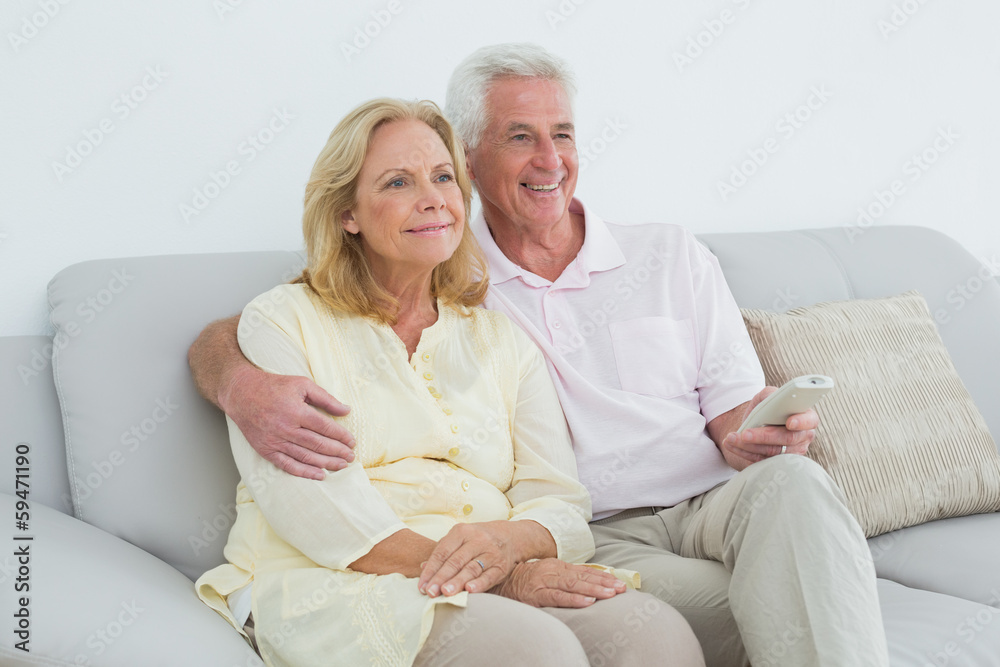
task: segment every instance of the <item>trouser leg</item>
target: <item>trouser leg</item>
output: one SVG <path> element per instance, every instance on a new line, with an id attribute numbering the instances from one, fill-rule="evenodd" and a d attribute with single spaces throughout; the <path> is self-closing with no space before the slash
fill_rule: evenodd
<path id="1" fill-rule="evenodd" d="M 730 572 L 719 562 L 682 557 L 671 552 L 673 547 L 661 516 L 651 515 L 623 520 L 603 525 L 591 525 L 597 547 L 593 562 L 635 570 L 641 575 L 641 590 L 666 602 L 686 620 L 700 644 L 708 667 L 749 667 L 737 624 L 729 606 Z"/>
<path id="2" fill-rule="evenodd" d="M 500 596 L 489 594 L 469 595 L 467 608 L 440 605 L 435 608 L 434 622 L 430 633 L 414 662 L 414 667 L 507 667 L 514 665 L 545 667 L 551 666 L 584 667 L 588 665 L 587 655 L 574 633 L 557 618 L 538 609 Z"/>
<path id="3" fill-rule="evenodd" d="M 801 456 L 777 456 L 752 465 L 707 495 L 700 507 L 688 517 L 679 550 L 681 556 L 720 561 L 732 574 L 728 601 L 753 667 L 773 665 L 866 667 L 888 665 L 888 652 L 878 602 L 874 570 L 868 547 L 858 524 L 848 510 L 842 492 L 818 464 Z"/>
<path id="4" fill-rule="evenodd" d="M 654 596 L 630 590 L 613 598 L 598 601 L 589 607 L 578 609 L 556 608 L 542 608 L 544 612 L 558 619 L 573 631 L 585 650 L 591 667 L 611 665 L 635 666 L 654 665 L 665 667 L 704 667 L 705 663 L 699 643 L 687 622 L 678 612 Z"/>
<path id="5" fill-rule="evenodd" d="M 478 667 L 507 667 L 511 665 L 537 666 L 662 665 L 669 667 L 704 667 L 699 644 L 684 619 L 667 605 L 652 596 L 635 592 L 628 592 L 581 609 L 536 608 L 491 594 L 470 595 L 466 609 L 441 604 L 436 608 L 432 629 L 414 663 L 415 667 L 474 665 Z"/>

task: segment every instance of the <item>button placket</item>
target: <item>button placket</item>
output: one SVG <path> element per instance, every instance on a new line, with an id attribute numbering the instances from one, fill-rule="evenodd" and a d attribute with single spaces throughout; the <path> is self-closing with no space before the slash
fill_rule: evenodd
<path id="1" fill-rule="evenodd" d="M 443 397 L 436 384 L 433 383 L 435 379 L 435 375 L 432 369 L 428 367 L 432 359 L 431 352 L 423 352 L 420 356 L 418 365 L 425 368 L 421 374 L 421 376 L 425 383 L 426 388 L 444 414 L 451 415 L 452 411 L 446 402 L 442 401 Z"/>
<path id="2" fill-rule="evenodd" d="M 546 323 L 548 323 L 550 330 L 561 330 L 563 326 L 563 322 L 560 318 L 560 310 L 557 306 L 556 292 L 551 287 L 545 292 L 544 316 Z M 552 339 L 555 340 L 554 334 Z"/>

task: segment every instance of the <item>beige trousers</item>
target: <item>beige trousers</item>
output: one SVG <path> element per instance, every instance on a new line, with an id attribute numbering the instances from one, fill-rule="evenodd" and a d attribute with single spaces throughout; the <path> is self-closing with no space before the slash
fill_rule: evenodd
<path id="1" fill-rule="evenodd" d="M 565 666 L 635 666 L 704 667 L 704 662 L 699 644 L 687 623 L 676 611 L 655 597 L 632 590 L 582 609 L 536 608 L 492 594 L 470 595 L 466 609 L 443 605 L 436 607 L 433 629 L 414 663 L 415 667 L 499 667 L 522 666 L 556 667 Z"/>
<path id="2" fill-rule="evenodd" d="M 669 603 L 687 619 L 701 644 L 709 667 L 829 666 L 860 667 L 888 666 L 888 650 L 879 607 L 871 555 L 859 525 L 848 511 L 842 492 L 819 465 L 803 456 L 783 455 L 755 463 L 724 484 L 673 507 L 629 518 L 611 518 L 591 524 L 596 544 L 594 562 L 639 571 L 643 590 Z"/>

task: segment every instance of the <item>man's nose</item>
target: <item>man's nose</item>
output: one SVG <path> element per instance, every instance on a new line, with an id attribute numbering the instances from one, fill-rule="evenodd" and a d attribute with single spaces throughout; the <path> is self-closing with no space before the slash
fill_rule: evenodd
<path id="1" fill-rule="evenodd" d="M 533 163 L 536 167 L 550 171 L 558 169 L 562 163 L 561 157 L 556 146 L 554 141 L 549 137 L 542 137 L 536 145 L 536 151 L 533 159 Z"/>

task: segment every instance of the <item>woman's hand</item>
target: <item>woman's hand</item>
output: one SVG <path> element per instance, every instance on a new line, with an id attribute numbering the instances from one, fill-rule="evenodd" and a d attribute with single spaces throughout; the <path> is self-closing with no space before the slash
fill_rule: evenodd
<path id="1" fill-rule="evenodd" d="M 555 543 L 549 532 L 537 522 L 529 520 L 513 521 L 502 520 L 456 525 L 440 540 L 422 568 L 417 589 L 433 598 L 440 594 L 453 595 L 463 590 L 473 593 L 486 591 L 504 581 L 520 561 L 557 555 Z"/>
<path id="2" fill-rule="evenodd" d="M 586 566 L 567 563 L 553 557 L 517 565 L 508 578 L 491 592 L 537 607 L 557 607 L 580 608 L 589 606 L 599 599 L 607 599 L 626 591 L 626 585 L 612 574 Z"/>

